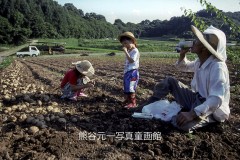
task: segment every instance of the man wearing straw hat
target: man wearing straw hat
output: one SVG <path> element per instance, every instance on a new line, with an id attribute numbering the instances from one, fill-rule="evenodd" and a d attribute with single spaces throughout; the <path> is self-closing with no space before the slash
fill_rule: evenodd
<path id="1" fill-rule="evenodd" d="M 91 63 L 87 60 L 82 60 L 84 61 L 79 61 L 72 63 L 76 67 L 66 72 L 66 73 L 61 83 L 62 94 L 61 98 L 67 98 L 71 100 L 77 101 L 77 98 L 80 97 L 85 97 L 88 96 L 84 94 L 83 91 L 85 88 L 89 88 L 94 87 L 94 82 L 89 79 L 90 76 L 94 75 L 95 70 L 94 69 Z"/>
<path id="2" fill-rule="evenodd" d="M 182 106 L 182 110 L 177 115 L 172 118 L 172 124 L 179 129 L 189 132 L 197 128 L 205 126 L 210 123 L 215 122 L 223 122 L 229 118 L 230 111 L 229 107 L 230 91 L 229 74 L 227 66 L 225 62 L 227 58 L 226 53 L 226 36 L 222 31 L 212 26 L 208 27 L 202 34 L 195 26 L 191 26 L 191 28 L 196 37 L 191 50 L 192 53 L 196 53 L 199 58 L 194 61 L 189 61 L 186 56 L 186 54 L 190 49 L 185 49 L 180 52 L 180 56 L 175 66 L 182 71 L 194 72 L 194 76 L 191 82 L 191 89 L 176 79 L 171 77 L 167 77 L 161 82 L 155 86 L 153 95 L 147 102 L 138 108 L 139 109 L 146 105 L 165 97 L 168 93 L 172 94 L 177 102 Z"/>

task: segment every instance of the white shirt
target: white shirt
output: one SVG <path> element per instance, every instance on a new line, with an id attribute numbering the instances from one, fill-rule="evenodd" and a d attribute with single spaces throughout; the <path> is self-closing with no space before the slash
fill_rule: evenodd
<path id="1" fill-rule="evenodd" d="M 214 56 L 212 55 L 204 62 L 199 69 L 200 63 L 199 59 L 194 61 L 190 61 L 185 58 L 180 62 L 176 62 L 176 67 L 183 71 L 190 72 L 194 72 L 194 76 L 191 83 L 191 87 L 194 92 L 198 92 L 203 97 L 207 100 L 202 104 L 194 108 L 194 110 L 198 116 L 207 116 L 212 114 L 217 121 L 222 122 L 228 119 L 230 112 L 229 105 L 230 95 L 230 91 L 229 74 L 228 69 L 226 63 L 219 60 Z"/>
<path id="2" fill-rule="evenodd" d="M 135 48 L 129 52 L 130 57 L 132 58 L 134 62 L 132 63 L 129 62 L 127 58 L 125 58 L 125 62 L 124 73 L 128 72 L 129 71 L 134 69 L 138 69 L 139 67 L 139 62 L 140 54 L 137 48 Z"/>

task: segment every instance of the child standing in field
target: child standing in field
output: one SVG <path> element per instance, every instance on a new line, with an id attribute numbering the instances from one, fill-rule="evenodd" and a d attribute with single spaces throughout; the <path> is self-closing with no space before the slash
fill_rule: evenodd
<path id="1" fill-rule="evenodd" d="M 139 72 L 138 70 L 139 66 L 139 62 L 140 54 L 137 48 L 136 47 L 136 39 L 132 33 L 130 32 L 125 32 L 118 37 L 118 38 L 121 43 L 123 47 L 123 51 L 126 57 L 125 59 L 124 74 L 124 93 L 125 95 L 124 108 L 131 109 L 129 108 L 134 108 L 137 106 L 136 101 L 136 90 L 139 78 Z"/>
<path id="2" fill-rule="evenodd" d="M 67 98 L 71 100 L 77 101 L 77 98 L 80 97 L 88 97 L 83 92 L 84 89 L 94 87 L 94 82 L 89 79 L 89 75 L 90 76 L 94 75 L 94 68 L 93 68 L 91 63 L 87 60 L 82 60 L 84 61 L 78 61 L 74 63 L 75 67 L 67 72 L 66 73 L 61 83 L 62 94 L 61 98 Z"/>

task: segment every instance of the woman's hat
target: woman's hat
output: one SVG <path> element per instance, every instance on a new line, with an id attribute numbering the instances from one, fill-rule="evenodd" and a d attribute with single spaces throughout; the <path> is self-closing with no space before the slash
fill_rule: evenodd
<path id="1" fill-rule="evenodd" d="M 84 61 L 78 61 L 71 64 L 75 65 L 77 70 L 81 73 L 86 76 L 90 76 L 94 75 L 95 71 L 91 63 L 87 60 L 82 60 Z"/>
<path id="2" fill-rule="evenodd" d="M 226 61 L 227 57 L 226 52 L 226 38 L 225 33 L 218 29 L 212 26 L 208 27 L 203 33 L 203 35 L 195 26 L 191 25 L 191 28 L 193 32 L 198 38 L 205 47 L 216 57 L 220 60 L 222 61 Z M 217 49 L 214 49 L 215 48 Z"/>
<path id="3" fill-rule="evenodd" d="M 126 37 L 130 38 L 133 42 L 135 45 L 136 43 L 136 39 L 133 34 L 134 33 L 129 32 L 126 32 L 122 33 L 120 36 L 119 34 L 118 40 L 120 41 L 122 37 Z"/>

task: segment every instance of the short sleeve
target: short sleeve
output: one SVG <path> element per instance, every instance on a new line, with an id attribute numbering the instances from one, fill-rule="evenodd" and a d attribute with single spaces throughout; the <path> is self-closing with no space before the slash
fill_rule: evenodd
<path id="1" fill-rule="evenodd" d="M 137 60 L 139 56 L 139 51 L 135 49 L 134 49 L 130 55 L 130 56 L 134 61 L 138 61 Z"/>

